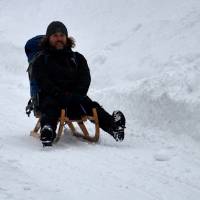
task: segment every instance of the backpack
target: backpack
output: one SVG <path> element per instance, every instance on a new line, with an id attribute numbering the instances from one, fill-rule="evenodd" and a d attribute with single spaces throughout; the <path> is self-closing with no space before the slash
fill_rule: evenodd
<path id="1" fill-rule="evenodd" d="M 42 38 L 43 40 L 44 35 L 40 35 L 36 36 L 28 40 L 25 45 L 25 52 L 28 59 L 28 61 L 30 64 L 32 60 L 33 62 L 34 57 L 41 51 L 40 45 Z"/>
<path id="2" fill-rule="evenodd" d="M 28 40 L 25 45 L 25 51 L 28 61 L 29 65 L 27 70 L 29 79 L 30 87 L 30 93 L 31 97 L 29 101 L 28 100 L 28 104 L 26 107 L 26 114 L 29 116 L 32 110 L 34 111 L 34 114 L 36 117 L 39 110 L 39 92 L 40 90 L 37 82 L 32 75 L 32 67 L 35 60 L 41 55 L 42 55 L 42 50 L 40 46 L 40 44 L 42 40 L 44 37 L 44 35 L 38 35 Z M 78 66 L 77 61 L 76 54 L 77 53 L 72 51 L 72 55 L 71 59 L 73 63 L 74 63 L 76 67 Z M 48 59 L 48 55 L 44 55 L 44 64 L 46 64 Z"/>

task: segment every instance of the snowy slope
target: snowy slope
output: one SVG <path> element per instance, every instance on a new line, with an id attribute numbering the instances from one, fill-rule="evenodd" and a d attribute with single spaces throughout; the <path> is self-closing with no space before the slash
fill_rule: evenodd
<path id="1" fill-rule="evenodd" d="M 200 119 L 200 93 L 199 82 L 200 51 L 199 44 L 200 22 L 200 2 L 196 0 L 170 0 L 166 1 L 150 0 L 109 0 L 61 1 L 57 2 L 44 0 L 38 1 L 12 0 L 8 1 L 2 0 L 0 4 L 0 71 L 0 105 L 0 199 L 24 200 L 31 199 L 56 199 L 60 200 L 69 199 L 111 199 L 170 200 L 198 200 L 200 196 L 200 146 Z M 39 141 L 30 137 L 29 134 L 35 123 L 35 119 L 25 117 L 24 108 L 29 97 L 29 87 L 26 71 L 27 63 L 23 48 L 27 39 L 38 34 L 45 33 L 47 25 L 53 20 L 61 20 L 67 25 L 70 35 L 74 36 L 77 42 L 77 50 L 85 55 L 90 66 L 92 77 L 92 82 L 89 94 L 93 99 L 99 101 L 111 114 L 114 109 L 120 109 L 125 112 L 127 119 L 126 137 L 123 143 L 117 143 L 102 130 L 100 143 L 96 144 L 89 144 L 72 137 L 67 133 L 53 149 L 48 151 L 43 150 Z M 88 124 L 91 131 L 93 126 Z"/>

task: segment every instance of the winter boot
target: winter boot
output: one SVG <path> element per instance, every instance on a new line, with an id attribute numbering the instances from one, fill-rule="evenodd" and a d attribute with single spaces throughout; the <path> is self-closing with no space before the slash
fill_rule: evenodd
<path id="1" fill-rule="evenodd" d="M 126 128 L 125 126 L 126 120 L 124 114 L 120 111 L 114 111 L 112 115 L 113 120 L 112 123 L 111 135 L 113 136 L 116 141 L 123 141 L 124 139 L 124 129 Z"/>
<path id="2" fill-rule="evenodd" d="M 52 126 L 46 125 L 42 128 L 41 132 L 41 136 L 40 139 L 42 142 L 43 146 L 52 146 L 53 140 L 55 139 L 56 135 L 52 128 L 50 127 Z"/>

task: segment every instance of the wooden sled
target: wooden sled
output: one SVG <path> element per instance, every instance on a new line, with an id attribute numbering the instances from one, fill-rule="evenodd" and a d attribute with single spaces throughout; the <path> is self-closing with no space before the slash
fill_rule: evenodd
<path id="1" fill-rule="evenodd" d="M 55 143 L 59 141 L 64 131 L 63 130 L 65 125 L 68 125 L 71 130 L 73 135 L 77 137 L 80 137 L 90 142 L 98 142 L 99 138 L 99 134 L 100 134 L 98 117 L 97 113 L 96 108 L 92 108 L 93 116 L 84 116 L 79 120 L 70 120 L 66 115 L 66 113 L 64 109 L 61 110 L 61 115 L 58 122 L 59 124 L 58 130 L 56 135 L 57 135 L 54 141 Z M 32 130 L 30 135 L 34 137 L 40 138 L 40 127 L 41 129 L 40 122 L 40 115 L 37 116 L 37 118 L 39 118 L 34 129 Z M 84 123 L 85 122 L 88 120 L 94 122 L 95 126 L 95 132 L 94 136 L 90 136 L 90 135 Z M 80 128 L 83 134 L 82 134 L 78 132 L 77 131 L 73 124 L 73 122 L 76 122 Z"/>

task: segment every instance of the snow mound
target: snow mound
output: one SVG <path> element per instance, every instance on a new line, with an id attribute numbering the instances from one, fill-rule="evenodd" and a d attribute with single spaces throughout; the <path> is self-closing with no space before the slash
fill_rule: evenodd
<path id="1" fill-rule="evenodd" d="M 162 64 L 169 66 L 167 72 L 164 72 L 158 76 L 140 80 L 131 85 L 129 83 L 122 86 L 108 88 L 95 93 L 94 96 L 102 102 L 106 102 L 106 106 L 112 105 L 111 109 L 115 109 L 118 107 L 123 110 L 130 121 L 135 120 L 144 126 L 157 128 L 166 131 L 170 131 L 179 135 L 187 135 L 200 141 L 200 132 L 199 134 L 200 126 L 199 120 L 200 112 L 200 71 L 198 66 L 200 65 L 200 55 L 195 55 L 191 56 L 171 59 L 169 63 Z"/>

